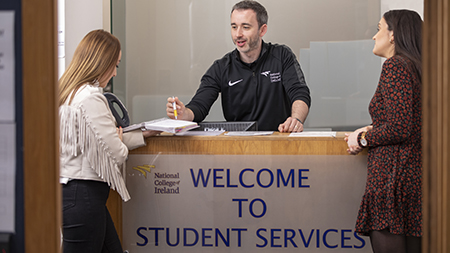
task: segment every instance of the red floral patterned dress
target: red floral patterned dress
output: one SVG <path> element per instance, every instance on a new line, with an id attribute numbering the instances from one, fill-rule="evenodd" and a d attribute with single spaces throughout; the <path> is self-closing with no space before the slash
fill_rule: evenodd
<path id="1" fill-rule="evenodd" d="M 365 192 L 361 204 L 356 225 L 356 230 L 359 234 L 366 235 L 372 230 L 378 230 L 389 229 L 391 233 L 409 236 L 422 236 L 422 220 L 421 197 L 422 176 L 421 151 L 421 83 L 417 76 L 408 65 L 410 61 L 406 58 L 399 56 L 395 56 L 386 60 L 382 67 L 382 71 L 378 86 L 369 106 L 369 111 L 372 118 L 373 130 L 367 132 L 366 137 L 368 144 L 368 172 Z M 361 133 L 357 139 L 360 140 Z"/>

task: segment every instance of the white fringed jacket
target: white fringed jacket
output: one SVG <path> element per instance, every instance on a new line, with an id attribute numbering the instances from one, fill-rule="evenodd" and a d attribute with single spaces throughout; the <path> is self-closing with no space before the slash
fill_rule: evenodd
<path id="1" fill-rule="evenodd" d="M 85 85 L 78 90 L 70 105 L 67 98 L 66 103 L 59 108 L 60 124 L 60 177 L 63 178 L 89 180 L 104 181 L 114 190 L 118 192 L 124 201 L 128 201 L 130 196 L 126 188 L 124 180 L 125 171 L 125 162 L 127 158 L 129 149 L 133 149 L 146 144 L 141 131 L 139 130 L 123 134 L 123 143 L 120 139 L 116 131 L 116 122 L 114 117 L 111 112 L 106 99 L 102 92 L 102 88 L 96 87 L 89 85 Z"/>

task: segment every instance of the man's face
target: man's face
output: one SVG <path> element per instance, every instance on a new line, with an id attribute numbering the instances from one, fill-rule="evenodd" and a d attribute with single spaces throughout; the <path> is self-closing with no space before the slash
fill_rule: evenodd
<path id="1" fill-rule="evenodd" d="M 234 10 L 231 15 L 231 34 L 233 42 L 236 46 L 238 50 L 241 54 L 250 54 L 254 52 L 259 54 L 259 50 L 261 46 L 262 37 L 264 34 L 265 23 L 261 28 L 258 28 L 258 23 L 256 17 L 256 13 L 250 9 L 245 10 Z"/>

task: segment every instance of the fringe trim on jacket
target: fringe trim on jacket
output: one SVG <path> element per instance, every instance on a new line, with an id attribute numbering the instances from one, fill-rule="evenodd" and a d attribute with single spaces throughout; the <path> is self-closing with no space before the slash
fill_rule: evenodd
<path id="1" fill-rule="evenodd" d="M 67 105 L 62 105 L 59 110 L 60 122 L 60 151 L 64 154 L 75 156 L 81 155 L 78 152 L 78 146 L 81 151 L 95 172 L 109 185 L 111 189 L 116 190 L 124 201 L 128 201 L 130 197 L 121 172 L 121 168 L 125 168 L 125 163 L 119 164 L 110 152 L 108 147 L 96 132 L 96 130 L 81 104 L 75 108 Z"/>

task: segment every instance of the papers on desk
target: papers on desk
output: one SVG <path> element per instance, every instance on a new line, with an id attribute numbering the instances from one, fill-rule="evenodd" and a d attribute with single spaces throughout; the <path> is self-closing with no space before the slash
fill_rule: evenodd
<path id="1" fill-rule="evenodd" d="M 225 132 L 225 130 L 222 130 L 218 131 L 189 131 L 175 134 L 178 136 L 216 136 L 220 135 Z"/>
<path id="2" fill-rule="evenodd" d="M 131 125 L 127 127 L 123 128 L 123 132 L 127 132 L 132 131 L 138 129 L 142 129 L 143 131 L 147 130 L 151 130 L 167 132 L 172 133 L 182 133 L 195 128 L 199 127 L 197 123 L 189 121 L 169 119 L 170 118 L 161 118 L 155 120 L 144 122 L 137 124 Z"/>
<path id="3" fill-rule="evenodd" d="M 273 131 L 230 131 L 232 132 L 225 133 L 225 135 L 230 136 L 254 136 L 269 135 L 273 134 Z"/>
<path id="4" fill-rule="evenodd" d="M 296 133 L 292 133 L 288 136 L 293 137 L 336 137 L 336 132 L 326 131 L 308 131 L 304 132 Z"/>

